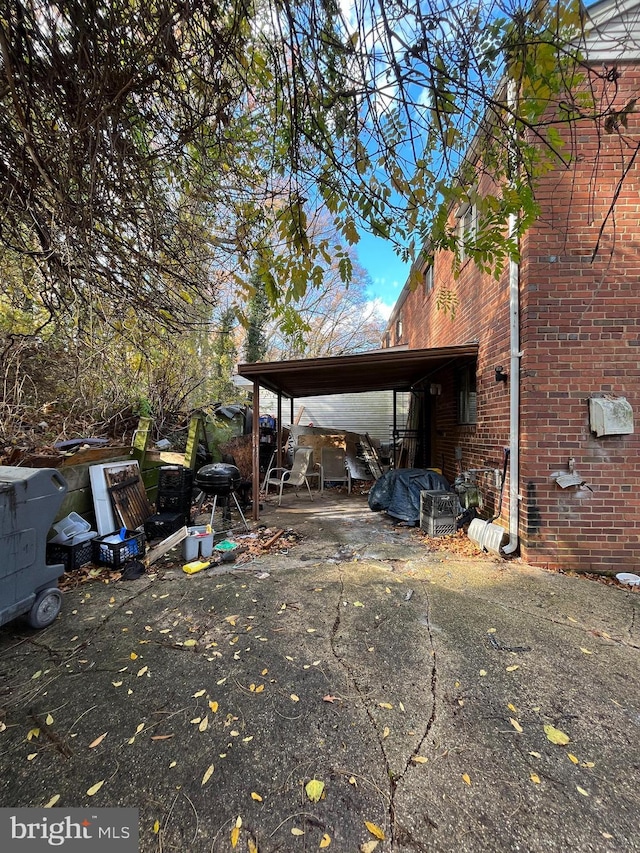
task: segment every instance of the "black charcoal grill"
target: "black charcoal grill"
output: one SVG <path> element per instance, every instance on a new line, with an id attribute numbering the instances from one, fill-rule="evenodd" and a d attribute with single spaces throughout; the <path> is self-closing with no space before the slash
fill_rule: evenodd
<path id="1" fill-rule="evenodd" d="M 236 490 L 241 484 L 241 475 L 239 469 L 234 465 L 226 463 L 214 463 L 203 467 L 198 470 L 195 477 L 195 482 L 201 493 L 198 503 L 200 506 L 205 496 L 213 497 L 213 504 L 210 525 L 215 534 L 214 517 L 219 498 L 223 513 L 223 523 L 230 523 L 231 498 L 233 500 L 242 520 L 244 527 L 249 530 L 236 495 Z"/>

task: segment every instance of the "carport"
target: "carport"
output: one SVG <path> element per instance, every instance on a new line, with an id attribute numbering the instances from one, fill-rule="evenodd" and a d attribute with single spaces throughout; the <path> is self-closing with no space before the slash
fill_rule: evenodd
<path id="1" fill-rule="evenodd" d="M 440 370 L 453 364 L 464 364 L 477 358 L 478 345 L 474 342 L 448 347 L 407 350 L 384 349 L 353 355 L 273 362 L 244 363 L 238 366 L 238 374 L 253 382 L 253 422 L 252 445 L 253 487 L 253 517 L 257 522 L 259 515 L 259 487 L 260 483 L 259 438 L 260 387 L 267 389 L 277 394 L 278 452 L 278 465 L 282 464 L 281 454 L 282 440 L 282 397 L 292 400 L 320 394 L 338 394 L 381 390 L 412 391 L 423 386 Z"/>

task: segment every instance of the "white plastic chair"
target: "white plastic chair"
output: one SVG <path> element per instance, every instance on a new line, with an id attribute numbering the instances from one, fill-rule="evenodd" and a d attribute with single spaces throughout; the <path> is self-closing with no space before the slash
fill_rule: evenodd
<path id="1" fill-rule="evenodd" d="M 305 485 L 312 501 L 313 497 L 306 474 L 313 463 L 313 449 L 310 447 L 298 447 L 295 451 L 293 463 L 291 470 L 279 467 L 272 468 L 268 471 L 264 481 L 265 487 L 265 498 L 268 493 L 269 485 L 273 485 L 279 488 L 278 506 L 282 505 L 281 504 L 283 489 L 285 485 L 295 486 L 296 494 L 301 485 Z"/>
<path id="2" fill-rule="evenodd" d="M 324 491 L 324 483 L 329 482 L 348 483 L 348 493 L 351 493 L 352 480 L 350 471 L 346 468 L 346 454 L 344 450 L 340 448 L 330 447 L 322 447 L 321 454 L 321 491 Z"/>

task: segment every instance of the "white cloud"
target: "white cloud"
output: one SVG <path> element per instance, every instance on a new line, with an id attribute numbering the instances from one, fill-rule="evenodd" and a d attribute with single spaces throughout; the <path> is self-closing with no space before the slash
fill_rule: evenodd
<path id="1" fill-rule="evenodd" d="M 394 305 L 389 305 L 379 298 L 368 301 L 366 304 L 366 313 L 376 313 L 386 321 L 388 321 L 391 315 Z"/>

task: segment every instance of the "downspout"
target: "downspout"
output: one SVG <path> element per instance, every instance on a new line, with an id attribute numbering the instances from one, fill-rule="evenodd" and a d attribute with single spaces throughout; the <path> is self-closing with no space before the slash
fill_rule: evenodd
<path id="1" fill-rule="evenodd" d="M 510 390 L 509 489 L 509 541 L 502 549 L 505 554 L 510 555 L 516 552 L 519 546 L 519 512 L 520 490 L 519 459 L 520 413 L 520 361 L 522 354 L 520 350 L 520 289 L 519 262 L 511 258 L 509 266 L 509 302 L 510 324 L 510 376 L 509 386 Z M 510 79 L 508 83 L 508 102 L 514 113 L 517 105 L 517 83 Z M 509 217 L 509 235 L 511 239 L 516 234 L 517 222 L 516 215 L 512 213 Z"/>

